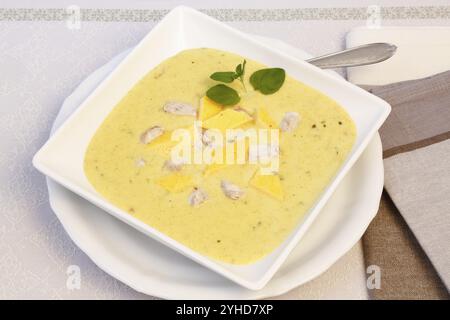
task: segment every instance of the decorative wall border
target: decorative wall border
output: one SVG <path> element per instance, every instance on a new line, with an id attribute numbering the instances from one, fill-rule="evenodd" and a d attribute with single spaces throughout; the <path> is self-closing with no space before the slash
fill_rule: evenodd
<path id="1" fill-rule="evenodd" d="M 366 20 L 368 15 L 366 7 L 342 7 L 340 8 L 303 8 L 281 9 L 202 9 L 203 12 L 222 21 L 287 21 L 310 20 Z M 170 10 L 156 9 L 95 9 L 81 8 L 81 21 L 87 21 L 110 22 L 145 22 L 158 21 Z M 380 12 L 383 19 L 388 20 L 413 19 L 450 19 L 450 6 L 420 6 L 415 7 L 381 7 Z M 68 15 L 65 8 L 47 8 L 43 9 L 35 8 L 0 8 L 0 21 L 64 21 Z"/>

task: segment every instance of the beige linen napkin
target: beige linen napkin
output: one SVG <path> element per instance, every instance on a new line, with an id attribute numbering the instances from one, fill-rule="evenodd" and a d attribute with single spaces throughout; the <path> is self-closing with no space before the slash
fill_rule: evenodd
<path id="1" fill-rule="evenodd" d="M 363 86 L 369 91 L 390 103 L 392 107 L 392 112 L 380 131 L 382 141 L 385 172 L 385 189 L 378 214 L 363 237 L 364 253 L 367 266 L 378 265 L 381 270 L 381 289 L 370 290 L 374 299 L 449 299 L 450 277 L 450 139 L 450 71 L 448 71 L 428 78 L 401 82 L 383 86 Z"/>

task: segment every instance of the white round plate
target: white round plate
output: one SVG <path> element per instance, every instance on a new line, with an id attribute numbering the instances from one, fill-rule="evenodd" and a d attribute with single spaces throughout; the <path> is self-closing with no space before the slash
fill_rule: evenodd
<path id="1" fill-rule="evenodd" d="M 181 255 L 139 232 L 58 184 L 48 179 L 50 205 L 75 244 L 92 259 L 94 263 L 106 272 L 139 292 L 158 297 L 173 299 L 256 299 L 270 297 L 282 294 L 313 279 L 325 271 L 351 248 L 358 241 L 377 212 L 379 202 L 383 186 L 383 168 L 381 143 L 378 133 L 342 182 L 308 231 L 273 278 L 263 289 L 256 291 L 245 289 Z M 119 55 L 85 79 L 79 86 L 65 101 L 54 123 L 52 132 L 64 122 L 68 117 L 130 51 Z M 257 37 L 260 41 L 265 41 L 301 59 L 307 59 L 309 55 L 278 40 Z"/>

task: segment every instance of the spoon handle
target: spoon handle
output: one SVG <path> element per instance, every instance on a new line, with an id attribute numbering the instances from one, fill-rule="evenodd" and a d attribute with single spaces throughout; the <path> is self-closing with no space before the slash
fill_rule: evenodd
<path id="1" fill-rule="evenodd" d="M 342 51 L 329 54 L 310 59 L 306 61 L 320 68 L 325 69 L 345 67 L 350 67 L 366 65 L 381 62 L 393 56 L 397 48 L 395 45 L 387 43 L 373 43 L 365 45 L 359 46 Z"/>

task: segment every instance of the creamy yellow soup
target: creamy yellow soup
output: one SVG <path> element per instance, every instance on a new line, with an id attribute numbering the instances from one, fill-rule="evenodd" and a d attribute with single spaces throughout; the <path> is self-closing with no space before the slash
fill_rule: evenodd
<path id="1" fill-rule="evenodd" d="M 181 101 L 198 109 L 207 89 L 219 83 L 209 78 L 213 72 L 233 70 L 244 58 L 232 53 L 206 48 L 183 51 L 163 62 L 141 79 L 118 104 L 108 116 L 92 138 L 85 156 L 84 168 L 87 178 L 97 191 L 110 202 L 143 222 L 196 251 L 211 258 L 233 264 L 248 264 L 268 255 L 288 237 L 317 199 L 340 167 L 351 149 L 356 135 L 355 125 L 343 108 L 333 100 L 316 90 L 287 76 L 281 88 L 273 94 L 265 95 L 253 90 L 248 77 L 255 71 L 266 67 L 262 64 L 248 59 L 244 79 L 246 92 L 238 80 L 228 85 L 240 93 L 241 100 L 237 105 L 256 120 L 245 123 L 245 127 L 261 127 L 258 116 L 262 112 L 275 124 L 279 124 L 287 112 L 295 112 L 301 116 L 298 125 L 292 132 L 280 132 L 280 164 L 276 176 L 277 196 L 265 191 L 251 183 L 258 168 L 253 163 L 216 166 L 198 164 L 193 165 L 185 164 L 174 173 L 166 166 L 174 142 L 166 135 L 174 129 L 191 127 L 196 117 L 175 115 L 164 111 L 163 106 L 169 101 Z M 142 133 L 152 126 L 162 127 L 165 133 L 150 143 L 142 143 Z M 237 199 L 232 199 L 225 194 L 221 184 L 225 180 L 242 189 L 243 195 Z M 201 204 L 193 206 L 189 200 L 193 190 L 201 189 L 207 197 Z M 176 180 L 177 188 L 168 188 L 162 182 L 169 176 L 169 184 Z M 219 107 L 218 112 L 234 107 Z"/>

